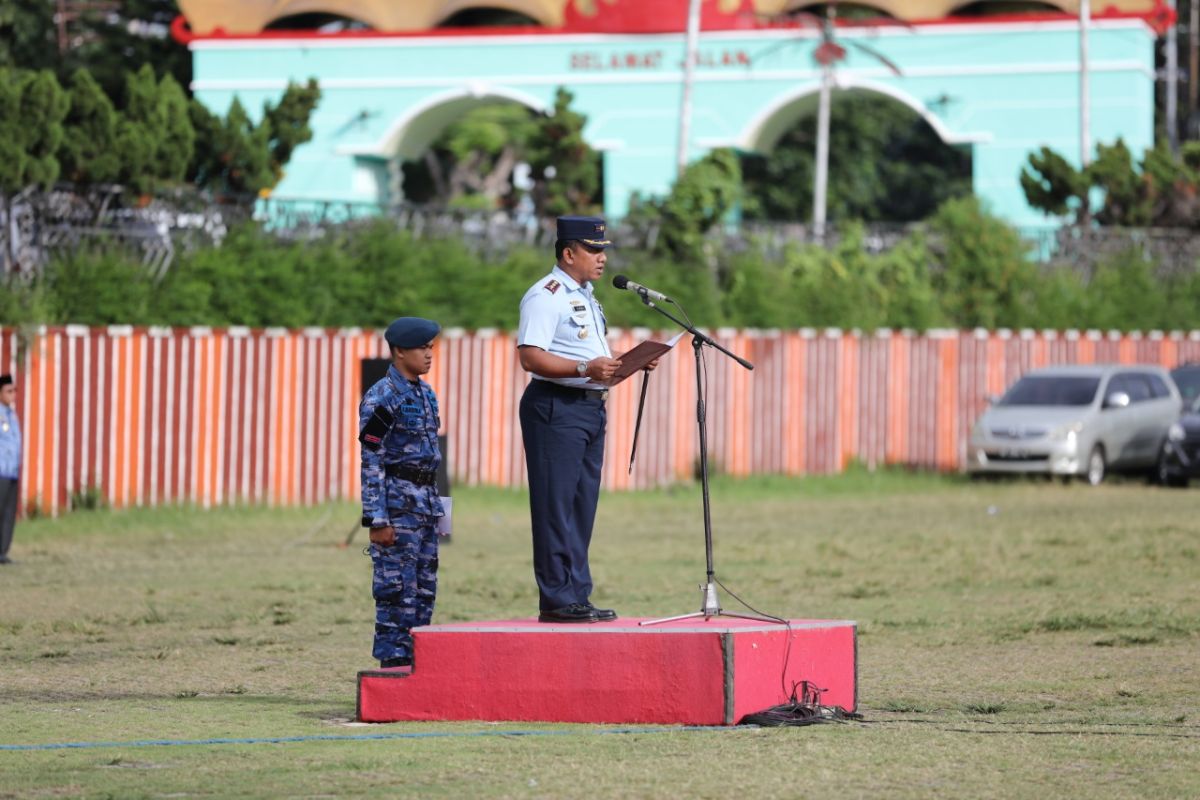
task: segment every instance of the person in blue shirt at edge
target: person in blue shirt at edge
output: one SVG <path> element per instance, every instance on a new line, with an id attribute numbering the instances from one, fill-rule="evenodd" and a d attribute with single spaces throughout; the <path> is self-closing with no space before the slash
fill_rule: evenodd
<path id="1" fill-rule="evenodd" d="M 419 377 L 428 373 L 432 365 L 433 341 L 441 330 L 437 323 L 416 317 L 400 317 L 390 324 L 385 334 L 392 362 L 385 376 L 365 393 L 359 409 L 359 441 L 361 445 L 362 525 L 371 529 L 368 550 L 374 566 L 372 588 L 377 610 L 373 654 L 383 668 L 413 667 L 413 628 L 430 624 L 436 595 L 438 562 L 438 519 L 444 512 L 436 485 L 436 475 L 441 459 L 437 436 L 440 425 L 437 399 L 431 387 Z"/>
<path id="2" fill-rule="evenodd" d="M 16 396 L 16 387 L 10 374 L 0 375 L 0 564 L 12 564 L 8 554 L 13 538 L 16 514 L 19 502 L 18 486 L 22 462 L 22 436 L 15 408 Z"/>
<path id="3" fill-rule="evenodd" d="M 533 376 L 520 400 L 519 413 L 529 482 L 534 572 L 539 591 L 539 621 L 555 623 L 590 623 L 617 619 L 615 610 L 596 608 L 589 599 L 593 588 L 588 555 L 597 505 L 605 442 L 607 385 L 622 362 L 613 356 L 606 341 L 607 325 L 601 305 L 595 298 L 593 283 L 603 276 L 610 244 L 605 221 L 599 217 L 565 216 L 557 219 L 556 266 L 525 293 L 520 304 L 520 321 L 517 342 L 520 365 Z"/>

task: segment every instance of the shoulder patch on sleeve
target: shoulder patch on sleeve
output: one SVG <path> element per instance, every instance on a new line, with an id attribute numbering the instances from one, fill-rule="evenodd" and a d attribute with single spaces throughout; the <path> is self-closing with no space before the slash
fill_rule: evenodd
<path id="1" fill-rule="evenodd" d="M 361 431 L 359 439 L 363 446 L 368 449 L 374 451 L 381 450 L 383 439 L 390 430 L 394 420 L 393 414 L 383 405 L 379 405 L 375 409 L 371 417 Z"/>
<path id="2" fill-rule="evenodd" d="M 551 279 L 542 287 L 552 294 L 557 292 L 561 285 L 556 279 Z"/>

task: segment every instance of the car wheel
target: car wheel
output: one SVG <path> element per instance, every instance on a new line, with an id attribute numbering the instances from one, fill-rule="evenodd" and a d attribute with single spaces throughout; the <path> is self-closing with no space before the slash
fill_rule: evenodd
<path id="1" fill-rule="evenodd" d="M 1155 469 L 1155 476 L 1158 483 L 1163 486 L 1175 488 L 1186 488 L 1188 481 L 1188 477 L 1174 475 L 1171 471 L 1169 461 L 1169 449 L 1165 443 L 1160 449 L 1158 458 Z"/>
<path id="2" fill-rule="evenodd" d="M 1103 448 L 1097 444 L 1092 450 L 1088 458 L 1086 478 L 1089 484 L 1093 486 L 1097 486 L 1101 484 L 1106 476 L 1106 463 Z"/>
<path id="3" fill-rule="evenodd" d="M 1168 461 L 1168 446 L 1164 443 L 1160 448 L 1153 475 L 1156 483 L 1162 486 L 1168 486 L 1171 482 L 1171 476 Z"/>

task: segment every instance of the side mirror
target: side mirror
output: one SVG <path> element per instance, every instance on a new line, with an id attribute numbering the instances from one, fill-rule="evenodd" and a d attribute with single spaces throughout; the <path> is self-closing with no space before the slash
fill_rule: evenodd
<path id="1" fill-rule="evenodd" d="M 1104 405 L 1105 408 L 1127 408 L 1130 404 L 1130 397 L 1126 392 L 1120 391 L 1115 391 L 1107 396 Z"/>

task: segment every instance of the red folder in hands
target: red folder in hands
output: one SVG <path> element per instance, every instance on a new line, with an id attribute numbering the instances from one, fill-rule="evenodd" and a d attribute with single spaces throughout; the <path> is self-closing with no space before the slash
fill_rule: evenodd
<path id="1" fill-rule="evenodd" d="M 617 357 L 621 365 L 610 379 L 604 382 L 606 386 L 613 387 L 620 383 L 630 376 L 640 371 L 653 361 L 670 351 L 676 344 L 683 334 L 679 334 L 666 343 L 648 339 L 644 341 Z"/>

